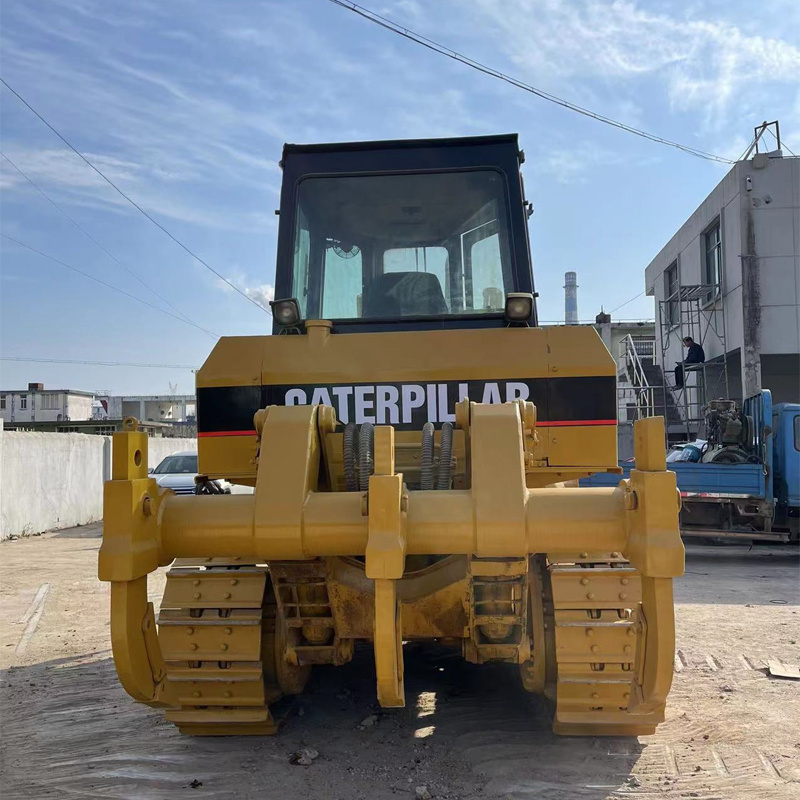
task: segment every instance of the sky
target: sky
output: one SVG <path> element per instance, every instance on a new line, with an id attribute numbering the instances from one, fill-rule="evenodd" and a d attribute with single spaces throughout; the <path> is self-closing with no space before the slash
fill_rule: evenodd
<path id="1" fill-rule="evenodd" d="M 602 307 L 617 319 L 653 318 L 653 300 L 643 296 L 622 306 L 644 289 L 644 268 L 723 176 L 728 168 L 602 125 L 422 48 L 325 0 L 123 2 L 119 0 L 6 0 L 3 4 L 0 71 L 5 80 L 139 205 L 216 270 L 258 303 L 270 299 L 274 280 L 281 147 L 285 143 L 452 136 L 517 132 L 527 157 L 522 172 L 535 212 L 529 224 L 541 320 L 563 321 L 563 272 L 578 271 L 580 319 L 593 319 Z M 88 237 L 0 157 L 0 232 L 169 313 L 156 310 L 11 242 L 0 239 L 0 351 L 3 357 L 179 365 L 168 369 L 0 361 L 0 388 L 16 389 L 36 380 L 48 386 L 125 394 L 193 392 L 192 366 L 201 365 L 219 335 L 259 335 L 271 332 L 270 316 L 215 277 L 126 202 L 9 92 L 0 86 L 2 151 L 88 233 Z M 755 5 L 748 0 L 437 0 L 364 0 L 368 8 L 527 83 L 633 126 L 731 159 L 740 156 L 760 121 L 779 119 L 786 143 L 800 154 L 800 2 L 775 0 Z"/>

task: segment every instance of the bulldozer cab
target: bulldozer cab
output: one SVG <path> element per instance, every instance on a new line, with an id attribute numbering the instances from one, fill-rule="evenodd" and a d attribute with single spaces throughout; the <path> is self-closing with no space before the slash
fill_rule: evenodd
<path id="1" fill-rule="evenodd" d="M 276 297 L 296 300 L 300 320 L 332 319 L 336 333 L 408 329 L 503 327 L 506 297 L 510 293 L 534 293 L 523 191 L 519 168 L 522 158 L 515 135 L 453 139 L 311 145 L 285 145 L 281 164 L 284 172 L 281 198 Z M 276 321 L 273 333 L 286 333 L 288 327 Z M 535 303 L 526 322 L 536 324 Z M 289 325 L 289 329 L 302 333 L 302 325 Z"/>

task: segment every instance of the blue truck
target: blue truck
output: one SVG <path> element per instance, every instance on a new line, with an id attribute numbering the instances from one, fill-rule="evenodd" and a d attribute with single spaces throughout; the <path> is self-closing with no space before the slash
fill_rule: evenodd
<path id="1" fill-rule="evenodd" d="M 800 539 L 800 403 L 772 404 L 770 391 L 764 390 L 760 394 L 745 400 L 740 407 L 731 401 L 714 401 L 706 415 L 706 434 L 709 438 L 677 447 L 668 456 L 668 468 L 675 471 L 682 502 L 680 523 L 683 536 L 696 536 L 796 542 Z M 622 478 L 627 478 L 635 464 L 622 462 L 623 474 L 598 473 L 580 481 L 583 486 L 614 486 Z"/>

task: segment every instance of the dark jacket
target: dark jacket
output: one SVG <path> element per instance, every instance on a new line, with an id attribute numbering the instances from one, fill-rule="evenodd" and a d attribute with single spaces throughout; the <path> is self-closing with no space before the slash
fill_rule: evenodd
<path id="1" fill-rule="evenodd" d="M 689 346 L 687 356 L 684 362 L 688 364 L 701 363 L 705 363 L 705 354 L 703 348 L 698 343 L 693 343 Z"/>

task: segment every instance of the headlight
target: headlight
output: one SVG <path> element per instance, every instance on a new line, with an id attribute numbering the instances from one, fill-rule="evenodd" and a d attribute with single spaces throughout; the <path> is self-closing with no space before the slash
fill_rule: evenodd
<path id="1" fill-rule="evenodd" d="M 532 317 L 533 309 L 533 295 L 529 293 L 510 293 L 506 296 L 505 307 L 505 319 L 509 322 L 526 322 Z"/>
<path id="2" fill-rule="evenodd" d="M 276 322 L 283 327 L 295 326 L 300 322 L 301 316 L 298 302 L 294 297 L 287 299 L 270 301 L 270 305 L 273 316 Z"/>

